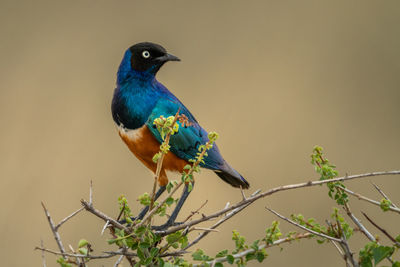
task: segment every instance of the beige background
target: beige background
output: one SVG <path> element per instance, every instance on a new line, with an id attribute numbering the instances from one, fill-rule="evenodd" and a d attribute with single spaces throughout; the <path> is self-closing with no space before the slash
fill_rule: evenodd
<path id="1" fill-rule="evenodd" d="M 318 144 L 324 147 L 330 160 L 337 164 L 340 174 L 352 174 L 400 168 L 400 130 L 400 2 L 393 1 L 145 1 L 2 1 L 0 5 L 0 152 L 0 201 L 1 205 L 0 234 L 1 266 L 41 266 L 40 253 L 32 250 L 43 239 L 47 247 L 57 248 L 40 205 L 44 200 L 56 222 L 78 208 L 80 199 L 88 197 L 89 180 L 93 180 L 95 205 L 109 215 L 117 216 L 117 197 L 124 192 L 137 212 L 136 197 L 152 187 L 152 179 L 148 172 L 120 141 L 110 115 L 110 104 L 115 84 L 115 74 L 125 49 L 134 43 L 147 40 L 159 43 L 183 60 L 179 63 L 167 63 L 157 77 L 187 105 L 206 129 L 219 131 L 221 137 L 218 143 L 225 158 L 251 182 L 251 191 L 318 178 L 309 162 L 309 155 L 314 145 Z M 211 254 L 224 248 L 232 248 L 231 231 L 236 228 L 251 241 L 264 235 L 264 230 L 275 217 L 263 209 L 268 206 L 286 215 L 296 212 L 322 220 L 328 218 L 334 203 L 328 197 L 324 186 L 276 194 L 260 201 L 224 225 L 219 233 L 213 233 L 204 240 L 202 247 Z M 343 266 L 342 260 L 330 244 L 318 245 L 311 239 L 285 247 L 283 251 L 272 249 L 264 265 L 275 266 Z M 197 178 L 196 186 L 182 213 L 186 215 L 208 199 L 204 213 L 210 213 L 240 199 L 240 192 L 228 186 L 212 173 L 205 171 Z M 75 244 L 82 236 L 96 244 L 96 252 L 111 248 L 99 236 L 102 225 L 101 221 L 87 214 L 82 214 L 60 229 L 65 244 Z M 348 183 L 349 187 L 378 200 L 382 198 L 372 188 L 370 180 L 377 183 L 399 204 L 400 177 L 380 177 Z M 367 212 L 394 235 L 398 234 L 399 217 L 393 214 L 383 214 L 375 208 L 353 199 L 351 207 Z M 363 237 L 350 242 L 356 251 L 366 241 Z M 47 256 L 48 266 L 56 266 L 54 257 Z M 282 231 L 291 231 L 292 227 L 282 222 Z M 366 223 L 374 234 L 378 234 L 372 226 Z"/>

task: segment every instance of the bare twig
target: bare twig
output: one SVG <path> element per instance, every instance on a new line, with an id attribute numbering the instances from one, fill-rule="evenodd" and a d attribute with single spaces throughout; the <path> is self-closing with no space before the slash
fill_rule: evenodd
<path id="1" fill-rule="evenodd" d="M 56 255 L 60 255 L 64 257 L 70 257 L 81 258 L 98 259 L 109 258 L 113 257 L 118 254 L 114 254 L 103 252 L 107 254 L 101 255 L 86 255 L 71 253 L 65 253 L 48 249 L 47 248 L 35 247 L 36 250 L 40 250 L 43 251 Z M 120 255 L 119 253 L 118 255 Z"/>
<path id="2" fill-rule="evenodd" d="M 121 255 L 117 260 L 114 265 L 114 267 L 118 267 L 119 265 L 122 261 L 124 257 L 124 255 Z"/>
<path id="3" fill-rule="evenodd" d="M 189 231 L 194 231 L 196 230 L 210 232 L 219 232 L 219 231 L 218 229 L 210 228 L 198 227 L 194 227 Z"/>
<path id="4" fill-rule="evenodd" d="M 328 241 L 333 244 L 345 262 L 347 267 L 349 267 L 350 266 L 348 261 L 347 260 L 345 253 L 342 249 L 341 246 L 338 245 L 337 242 L 335 242 L 331 240 Z M 333 229 L 333 227 L 329 220 L 326 220 L 327 225 L 332 229 Z"/>
<path id="5" fill-rule="evenodd" d="M 118 255 L 120 255 L 134 257 L 138 255 L 136 253 L 124 252 L 123 252 L 121 248 L 119 251 L 104 251 L 105 254 L 110 255 L 110 257 Z M 181 255 L 189 253 L 189 252 L 181 250 L 182 251 L 177 251 L 165 253 L 160 255 L 160 257 L 161 257 L 180 256 Z"/>
<path id="6" fill-rule="evenodd" d="M 118 215 L 116 220 L 119 221 L 121 216 L 122 216 L 123 213 L 126 207 L 126 203 L 124 202 L 119 214 L 120 215 Z"/>
<path id="7" fill-rule="evenodd" d="M 211 229 L 215 229 L 216 228 L 223 223 L 245 208 L 251 204 L 247 204 L 247 205 L 239 207 L 239 208 L 233 210 L 227 214 L 221 219 L 209 228 Z M 184 249 L 186 250 L 192 246 L 197 243 L 203 238 L 208 235 L 210 231 L 206 231 L 202 233 L 197 237 L 197 238 L 190 243 Z M 258 194 L 261 190 L 257 190 L 250 196 L 254 196 Z M 229 201 L 225 207 L 225 209 L 229 207 Z"/>
<path id="8" fill-rule="evenodd" d="M 300 188 L 314 186 L 329 183 L 340 181 L 344 181 L 374 176 L 393 175 L 400 175 L 400 170 L 396 170 L 394 171 L 375 172 L 355 175 L 341 177 L 333 179 L 313 181 L 303 183 L 281 186 L 274 188 L 252 197 L 248 197 L 245 201 L 241 201 L 231 206 L 217 212 L 208 216 L 195 220 L 187 222 L 183 224 L 171 227 L 169 229 L 161 231 L 154 232 L 163 236 L 177 231 L 185 228 L 188 226 L 192 226 L 200 223 L 220 216 L 223 214 L 239 207 L 241 207 L 251 203 L 259 199 L 273 194 L 282 191 L 290 190 Z"/>
<path id="9" fill-rule="evenodd" d="M 344 253 L 341 248 L 337 245 L 337 243 L 331 240 L 329 240 L 330 244 L 331 242 L 337 250 L 341 256 L 346 262 L 347 266 L 349 266 L 348 264 L 348 260 L 347 262 L 346 257 Z"/>
<path id="10" fill-rule="evenodd" d="M 79 257 L 76 257 L 76 264 L 79 266 L 85 267 L 85 265 L 84 258 L 82 258 L 80 259 Z M 69 244 L 70 251 L 74 254 L 75 254 L 75 250 L 73 248 L 71 244 Z M 81 264 L 81 259 L 82 259 L 83 262 Z"/>
<path id="11" fill-rule="evenodd" d="M 242 200 L 246 200 L 247 199 L 242 187 L 241 185 L 240 187 L 241 194 L 242 196 Z"/>
<path id="12" fill-rule="evenodd" d="M 347 188 L 342 187 L 338 186 L 340 188 L 345 191 L 345 192 L 354 196 L 361 200 L 363 200 L 372 204 L 377 205 L 375 206 L 380 206 L 380 202 L 375 200 L 370 199 L 358 193 L 352 191 Z M 390 210 L 394 212 L 400 213 L 400 209 L 396 207 L 392 205 L 388 207 L 389 209 Z"/>
<path id="13" fill-rule="evenodd" d="M 66 252 L 63 245 L 59 234 L 57 231 L 56 226 L 55 226 L 53 221 L 50 215 L 43 202 L 41 202 L 43 208 L 49 223 L 51 229 L 53 233 L 54 237 L 61 252 L 64 253 Z M 67 257 L 63 255 L 64 258 L 67 259 Z"/>
<path id="14" fill-rule="evenodd" d="M 358 227 L 363 234 L 371 241 L 375 242 L 377 241 L 376 239 L 367 229 L 355 216 L 350 210 L 348 203 L 344 203 L 344 208 L 347 214 Z M 392 264 L 393 262 L 390 257 L 386 257 Z"/>
<path id="15" fill-rule="evenodd" d="M 63 224 L 73 217 L 79 213 L 83 210 L 84 210 L 84 207 L 81 207 L 81 208 L 72 213 L 68 216 L 66 217 L 58 223 L 55 227 L 56 230 L 58 230 L 61 226 Z"/>
<path id="16" fill-rule="evenodd" d="M 367 216 L 366 213 L 362 212 L 362 213 L 369 222 L 373 225 L 385 235 L 394 243 L 398 246 L 400 246 L 400 243 L 396 241 L 396 239 L 392 236 L 384 229 L 378 225 L 373 221 L 372 220 L 372 219 Z"/>
<path id="17" fill-rule="evenodd" d="M 89 199 L 89 204 L 92 205 L 93 205 L 93 185 L 92 180 L 90 180 L 90 184 Z"/>
<path id="18" fill-rule="evenodd" d="M 348 259 L 354 267 L 358 267 L 360 265 L 354 259 L 353 254 L 351 251 L 347 241 L 346 238 L 345 234 L 337 217 L 336 216 L 336 220 L 337 226 L 342 237 L 340 243 L 339 243 L 345 254 L 346 264 Z"/>
<path id="19" fill-rule="evenodd" d="M 359 266 L 357 262 L 354 260 L 353 255 L 353 254 L 350 249 L 348 244 L 347 240 L 343 239 L 343 241 L 339 244 L 342 244 L 342 248 L 345 253 L 345 259 L 347 266 L 348 264 L 347 260 L 349 260 L 354 267 L 358 267 Z"/>
<path id="20" fill-rule="evenodd" d="M 42 249 L 42 266 L 45 267 L 46 267 L 45 250 L 44 252 Z M 43 241 L 41 238 L 41 247 L 39 248 L 44 249 Z"/>
<path id="21" fill-rule="evenodd" d="M 337 242 L 342 242 L 342 240 L 322 233 L 317 232 L 299 224 L 278 213 L 275 211 L 267 207 L 265 208 L 280 218 L 290 223 L 291 224 L 295 225 L 295 226 L 313 234 L 319 236 L 323 238 Z"/>
<path id="22" fill-rule="evenodd" d="M 351 219 L 357 226 L 360 230 L 368 239 L 372 241 L 376 241 L 375 237 L 369 232 L 366 228 L 355 216 L 351 211 L 349 206 L 348 203 L 345 203 L 344 206 L 344 208 L 347 214 Z"/>
<path id="23" fill-rule="evenodd" d="M 207 204 L 208 200 L 207 200 L 196 210 L 191 212 L 191 214 L 184 220 L 182 221 L 185 222 L 187 221 L 196 214 L 198 214 L 201 209 Z"/>
<path id="24" fill-rule="evenodd" d="M 86 200 L 82 199 L 81 202 L 81 203 L 84 207 L 86 210 L 100 218 L 104 221 L 107 222 L 117 228 L 125 231 L 125 233 L 130 233 L 131 231 L 125 226 L 121 224 L 107 215 L 100 211 L 94 208 L 92 204 L 91 206 Z"/>

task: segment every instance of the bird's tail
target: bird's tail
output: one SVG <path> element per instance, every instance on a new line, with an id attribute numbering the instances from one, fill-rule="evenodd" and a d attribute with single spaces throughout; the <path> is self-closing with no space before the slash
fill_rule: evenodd
<path id="1" fill-rule="evenodd" d="M 215 173 L 224 181 L 228 183 L 234 187 L 246 189 L 248 189 L 250 185 L 249 184 L 244 178 L 243 176 L 242 176 L 228 164 L 225 161 L 224 167 L 219 170 L 214 170 Z"/>

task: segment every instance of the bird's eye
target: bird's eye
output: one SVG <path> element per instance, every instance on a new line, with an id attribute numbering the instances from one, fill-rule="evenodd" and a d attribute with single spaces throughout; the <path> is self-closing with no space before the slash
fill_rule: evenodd
<path id="1" fill-rule="evenodd" d="M 143 50 L 142 55 L 144 58 L 149 58 L 150 56 L 150 55 L 149 51 L 144 51 Z"/>

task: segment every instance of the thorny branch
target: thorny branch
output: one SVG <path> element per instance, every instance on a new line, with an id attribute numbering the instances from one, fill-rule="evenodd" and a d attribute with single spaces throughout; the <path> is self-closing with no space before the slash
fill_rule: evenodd
<path id="1" fill-rule="evenodd" d="M 379 230 L 384 234 L 395 244 L 399 247 L 400 247 L 400 243 L 396 241 L 396 239 L 392 236 L 384 229 L 378 225 L 368 216 L 363 212 L 362 213 L 367 220 Z"/>
<path id="2" fill-rule="evenodd" d="M 374 176 L 392 175 L 396 175 L 400 174 L 400 170 L 396 170 L 396 171 L 376 172 L 354 175 L 349 176 L 345 176 L 333 179 L 325 180 L 311 181 L 303 183 L 280 186 L 248 198 L 239 202 L 232 206 L 223 209 L 215 213 L 196 220 L 191 221 L 177 226 L 170 227 L 169 229 L 162 231 L 157 231 L 155 232 L 163 236 L 177 231 L 200 223 L 220 216 L 225 213 L 240 207 L 250 204 L 259 199 L 273 194 L 282 191 L 291 190 L 306 187 L 314 186 L 329 183 L 333 183 L 339 181 L 344 181 L 369 177 Z"/>
<path id="3" fill-rule="evenodd" d="M 340 243 L 342 242 L 342 240 L 322 233 L 317 232 L 299 224 L 278 213 L 275 211 L 267 207 L 265 208 L 280 218 L 301 229 L 302 229 L 314 235 L 321 236 L 319 237 L 325 238 L 332 241 Z"/>
<path id="4" fill-rule="evenodd" d="M 66 252 L 61 240 L 60 236 L 48 211 L 43 202 L 41 203 L 47 218 L 51 229 L 52 231 L 57 244 L 61 252 L 62 253 L 64 254 L 63 257 L 66 258 L 67 258 L 66 255 L 65 255 Z"/>
<path id="5" fill-rule="evenodd" d="M 186 246 L 183 250 L 163 253 L 160 257 L 176 256 L 180 256 L 187 253 L 187 249 L 191 247 L 224 222 L 250 205 L 255 201 L 278 192 L 340 181 L 376 176 L 391 175 L 396 175 L 400 174 L 400 169 L 395 171 L 377 172 L 368 173 L 349 176 L 326 180 L 311 181 L 303 183 L 286 185 L 273 188 L 262 193 L 258 190 L 248 197 L 244 196 L 241 201 L 231 206 L 227 205 L 221 210 L 207 216 L 203 215 L 201 218 L 185 222 L 183 224 L 171 227 L 163 231 L 154 231 L 157 235 L 164 236 L 182 229 L 186 229 L 186 231 L 197 230 L 204 230 L 197 238 Z M 42 205 L 57 244 L 60 251 L 51 250 L 44 247 L 43 244 L 35 249 L 54 254 L 63 256 L 64 258 L 101 259 L 117 256 L 127 257 L 130 264 L 134 263 L 130 257 L 137 257 L 137 254 L 128 252 L 121 249 L 117 251 L 105 252 L 101 255 L 85 255 L 74 253 L 67 253 L 64 248 L 58 230 L 62 225 L 77 214 L 84 209 L 105 221 L 109 227 L 124 230 L 126 234 L 131 234 L 131 229 L 120 223 L 97 209 L 93 207 L 92 187 L 91 183 L 90 190 L 90 201 L 81 200 L 83 207 L 74 212 L 62 220 L 59 224 L 55 225 L 48 211 L 42 202 Z M 309 233 L 298 235 L 295 239 L 310 237 L 312 235 L 317 235 L 331 240 L 345 259 L 350 261 L 353 266 L 358 266 L 358 263 L 354 261 L 352 254 L 346 240 L 342 238 L 340 239 L 318 233 L 306 228 Z M 151 216 L 183 183 L 181 182 L 173 188 L 168 196 L 159 204 L 147 213 L 146 216 L 141 223 Z M 192 227 L 195 225 L 221 216 L 225 216 L 209 228 Z M 294 238 L 286 238 L 275 241 L 272 245 L 261 245 L 259 249 L 277 245 L 291 241 Z M 255 251 L 251 249 L 233 255 L 234 259 L 242 257 Z M 361 229 L 359 220 L 353 216 L 348 208 L 349 215 L 355 224 Z M 213 264 L 227 261 L 226 257 L 216 259 L 208 264 Z M 290 220 L 272 210 L 269 210 L 285 220 Z M 384 230 L 372 222 L 382 233 Z M 114 265 L 118 266 L 120 262 L 120 257 Z M 342 251 L 337 247 L 336 243 L 340 244 Z M 394 212 L 398 208 L 392 204 Z M 140 223 L 135 226 L 140 226 Z"/>
<path id="6" fill-rule="evenodd" d="M 372 183 L 373 185 L 376 189 L 384 198 L 392 203 L 393 204 L 391 204 L 393 207 L 398 209 L 398 207 L 392 202 L 390 200 L 388 197 L 376 184 Z"/>
<path id="7" fill-rule="evenodd" d="M 381 204 L 379 201 L 373 200 L 362 195 L 358 193 L 356 193 L 348 189 L 349 188 L 339 187 L 347 193 L 352 195 L 356 197 L 361 200 L 363 200 L 372 204 L 377 205 L 375 206 L 380 206 Z M 391 211 L 396 212 L 400 214 L 400 209 L 398 208 L 392 203 L 392 205 L 387 208 Z"/>
<path id="8" fill-rule="evenodd" d="M 348 203 L 345 203 L 344 206 L 344 208 L 347 214 L 351 219 L 354 223 L 367 238 L 372 241 L 376 241 L 375 237 L 371 234 L 361 222 L 355 216 L 351 211 L 349 206 Z"/>
<path id="9" fill-rule="evenodd" d="M 265 244 L 258 246 L 257 250 L 261 250 L 265 248 L 269 248 L 271 247 L 278 246 L 285 243 L 289 243 L 294 240 L 297 240 L 311 237 L 312 234 L 308 233 L 304 233 L 302 234 L 297 234 L 296 236 L 283 238 L 275 241 L 271 244 Z M 235 259 L 243 257 L 247 255 L 248 254 L 255 252 L 255 250 L 251 248 L 251 249 L 246 250 L 236 254 L 232 255 Z M 206 262 L 209 264 L 228 261 L 228 257 L 222 257 L 220 258 L 216 258 L 215 260 Z M 194 264 L 193 267 L 198 267 L 203 265 Z"/>
<path id="10" fill-rule="evenodd" d="M 251 204 L 249 202 L 249 204 L 242 206 L 233 210 L 227 214 L 221 219 L 213 225 L 209 228 L 211 229 L 214 229 L 241 211 L 249 205 Z M 209 231 L 204 231 L 203 233 L 199 234 L 199 236 L 185 247 L 184 249 L 186 250 L 197 243 L 203 238 L 211 232 L 211 230 L 207 230 Z M 257 195 L 260 191 L 261 190 L 257 190 L 250 196 L 254 196 Z"/>
<path id="11" fill-rule="evenodd" d="M 341 242 L 339 243 L 342 248 L 344 252 L 346 257 L 345 256 L 346 265 L 348 259 L 354 267 L 358 267 L 360 265 L 354 259 L 353 254 L 351 251 L 347 241 L 346 238 L 345 234 L 342 228 L 341 224 L 337 218 L 336 219 L 337 226 L 339 229 L 340 234 L 341 232 L 342 239 L 341 237 Z"/>

